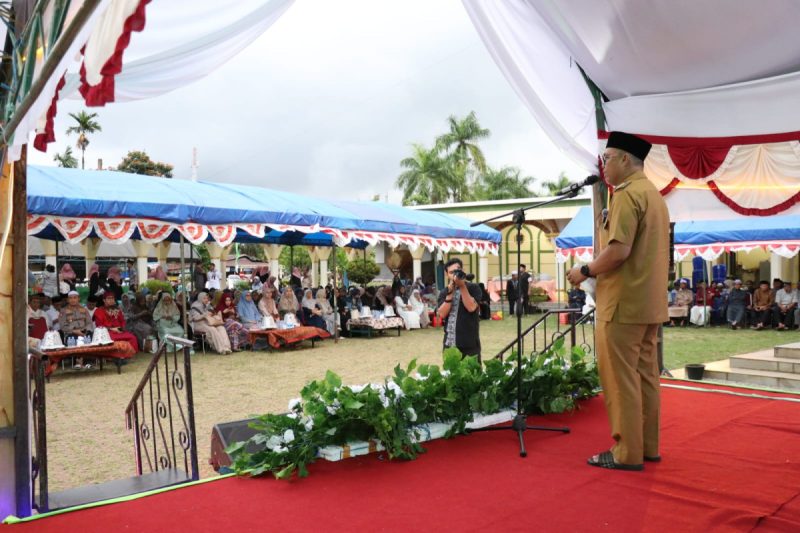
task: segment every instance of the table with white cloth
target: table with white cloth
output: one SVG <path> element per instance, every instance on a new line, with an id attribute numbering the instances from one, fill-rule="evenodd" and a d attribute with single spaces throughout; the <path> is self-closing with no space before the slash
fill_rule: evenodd
<path id="1" fill-rule="evenodd" d="M 400 337 L 401 330 L 405 327 L 405 323 L 401 317 L 391 317 L 375 318 L 367 316 L 355 319 L 351 319 L 348 326 L 351 334 L 355 333 L 357 335 L 364 334 L 371 338 L 373 332 L 377 332 L 381 333 L 392 329 L 396 329 Z"/>

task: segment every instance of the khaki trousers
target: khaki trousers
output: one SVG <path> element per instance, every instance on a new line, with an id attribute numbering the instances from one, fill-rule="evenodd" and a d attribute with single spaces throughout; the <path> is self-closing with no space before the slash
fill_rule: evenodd
<path id="1" fill-rule="evenodd" d="M 655 456 L 659 454 L 659 435 L 660 387 L 657 357 L 657 338 L 658 324 L 625 324 L 597 320 L 596 325 L 598 368 L 613 439 L 615 443 L 611 450 L 617 462 L 625 464 L 643 464 L 643 456 Z"/>

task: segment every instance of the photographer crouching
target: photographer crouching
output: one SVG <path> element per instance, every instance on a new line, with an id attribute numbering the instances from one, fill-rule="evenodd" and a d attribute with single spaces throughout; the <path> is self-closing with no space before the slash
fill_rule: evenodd
<path id="1" fill-rule="evenodd" d="M 455 347 L 461 351 L 464 356 L 477 356 L 479 363 L 481 359 L 481 348 L 479 334 L 479 302 L 481 294 L 479 286 L 473 283 L 467 283 L 462 261 L 457 258 L 451 258 L 445 265 L 445 271 L 449 281 L 447 288 L 439 294 L 437 313 L 443 322 L 444 332 L 443 348 Z"/>

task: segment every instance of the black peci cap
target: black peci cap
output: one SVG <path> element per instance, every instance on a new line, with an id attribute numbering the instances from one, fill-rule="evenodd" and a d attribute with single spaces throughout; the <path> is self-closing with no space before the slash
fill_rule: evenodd
<path id="1" fill-rule="evenodd" d="M 646 158 L 652 146 L 652 144 L 641 138 L 628 133 L 616 131 L 612 131 L 609 135 L 606 147 L 611 148 L 615 148 L 625 151 L 642 160 Z"/>

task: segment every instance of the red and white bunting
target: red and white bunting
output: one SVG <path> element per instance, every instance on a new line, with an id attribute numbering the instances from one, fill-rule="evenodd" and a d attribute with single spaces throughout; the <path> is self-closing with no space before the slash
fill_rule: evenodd
<path id="1" fill-rule="evenodd" d="M 107 221 L 101 220 L 96 220 L 95 225 L 96 232 L 103 240 L 117 244 L 122 244 L 128 241 L 135 230 L 137 226 L 135 222 L 131 220 L 116 220 L 112 219 Z"/>
<path id="2" fill-rule="evenodd" d="M 266 232 L 266 226 L 263 224 L 237 224 L 236 227 L 243 230 L 252 236 L 260 239 L 263 238 Z"/>
<path id="3" fill-rule="evenodd" d="M 64 236 L 65 240 L 71 244 L 75 244 L 80 242 L 89 236 L 93 228 L 92 220 L 83 218 L 60 217 L 52 218 L 52 223 L 60 233 Z"/>
<path id="4" fill-rule="evenodd" d="M 77 243 L 89 236 L 93 230 L 104 241 L 120 245 L 129 240 L 137 230 L 142 241 L 155 244 L 167 239 L 176 228 L 192 244 L 204 243 L 210 235 L 220 246 L 227 246 L 235 240 L 238 231 L 242 230 L 257 238 L 264 238 L 267 228 L 283 232 L 294 231 L 305 233 L 326 233 L 332 237 L 337 246 L 347 246 L 352 240 L 362 240 L 373 246 L 383 241 L 394 247 L 404 245 L 413 250 L 423 245 L 432 253 L 437 247 L 446 252 L 454 251 L 484 254 L 491 253 L 497 255 L 499 248 L 497 244 L 492 242 L 466 239 L 439 239 L 429 236 L 324 228 L 317 226 L 305 226 L 262 224 L 229 224 L 205 225 L 193 223 L 179 224 L 149 219 L 104 218 L 84 217 L 63 217 L 48 215 L 27 214 L 27 235 L 35 236 L 51 224 L 71 243 Z"/>
<path id="5" fill-rule="evenodd" d="M 43 215 L 35 215 L 27 214 L 27 232 L 29 235 L 38 233 L 44 229 L 50 222 L 49 218 Z"/>
<path id="6" fill-rule="evenodd" d="M 207 227 L 208 231 L 219 245 L 224 247 L 230 245 L 234 240 L 236 236 L 236 227 L 233 225 L 213 225 Z"/>
<path id="7" fill-rule="evenodd" d="M 176 227 L 174 224 L 160 222 L 158 221 L 139 221 L 137 224 L 141 240 L 153 244 L 163 241 L 166 238 L 173 232 Z"/>
<path id="8" fill-rule="evenodd" d="M 207 239 L 209 232 L 208 227 L 200 224 L 189 223 L 180 225 L 179 224 L 178 229 L 190 243 L 197 245 L 203 243 Z"/>

